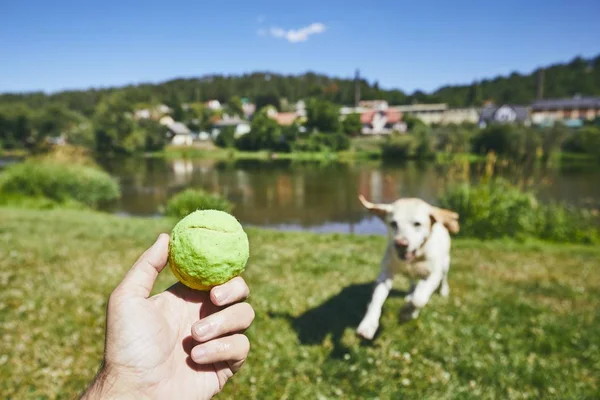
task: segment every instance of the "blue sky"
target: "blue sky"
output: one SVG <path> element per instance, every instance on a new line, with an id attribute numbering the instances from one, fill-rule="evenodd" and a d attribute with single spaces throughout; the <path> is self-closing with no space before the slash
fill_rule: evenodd
<path id="1" fill-rule="evenodd" d="M 54 91 L 71 88 L 101 87 L 143 82 L 159 82 L 178 77 L 189 77 L 212 73 L 237 74 L 259 70 L 296 74 L 309 70 L 349 78 L 357 67 L 369 81 L 378 81 L 381 87 L 430 91 L 444 84 L 464 83 L 513 71 L 528 72 L 539 66 L 569 60 L 578 55 L 589 57 L 600 54 L 600 0 L 479 1 L 367 1 L 307 0 L 300 2 L 278 1 L 197 1 L 112 0 L 96 1 L 0 0 L 0 92 L 41 90 Z"/>

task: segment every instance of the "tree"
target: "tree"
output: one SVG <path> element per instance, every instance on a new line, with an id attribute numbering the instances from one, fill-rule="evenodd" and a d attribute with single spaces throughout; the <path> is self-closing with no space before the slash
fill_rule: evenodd
<path id="1" fill-rule="evenodd" d="M 227 110 L 230 114 L 239 116 L 240 117 L 244 117 L 244 113 L 243 111 L 241 98 L 238 96 L 232 96 L 227 103 Z"/>
<path id="2" fill-rule="evenodd" d="M 346 116 L 342 123 L 342 131 L 348 135 L 354 135 L 360 133 L 362 126 L 360 118 L 360 114 L 354 113 Z"/>
<path id="3" fill-rule="evenodd" d="M 269 117 L 264 110 L 255 114 L 255 115 L 251 123 L 251 128 L 250 132 L 240 137 L 236 142 L 236 147 L 241 150 L 256 151 L 256 150 L 265 149 L 276 150 L 279 144 L 284 140 L 282 127 L 273 119 Z"/>
<path id="4" fill-rule="evenodd" d="M 163 149 L 168 142 L 168 140 L 165 127 L 159 123 L 149 119 L 139 121 L 139 127 L 143 132 L 145 139 L 144 149 L 147 151 L 159 151 Z"/>
<path id="5" fill-rule="evenodd" d="M 12 104 L 7 104 L 0 106 L 0 141 L 2 141 L 5 148 L 35 148 L 40 140 L 38 132 L 36 129 L 37 121 L 37 116 L 35 112 L 24 103 L 16 103 Z"/>
<path id="6" fill-rule="evenodd" d="M 115 93 L 103 101 L 98 107 L 93 119 L 96 147 L 99 152 L 106 153 L 132 153 L 143 150 L 145 145 L 145 137 L 143 129 L 140 129 L 132 116 L 132 106 L 120 93 Z"/>
<path id="7" fill-rule="evenodd" d="M 270 105 L 274 107 L 278 110 L 282 109 L 281 108 L 280 100 L 279 96 L 275 94 L 270 93 L 268 94 L 260 95 L 256 96 L 255 100 L 256 110 L 258 111 L 266 106 Z"/>
<path id="8" fill-rule="evenodd" d="M 234 147 L 235 143 L 235 127 L 231 126 L 226 126 L 221 129 L 219 133 L 215 139 L 215 144 L 220 147 L 225 148 L 229 148 Z"/>
<path id="9" fill-rule="evenodd" d="M 80 113 L 71 110 L 62 104 L 51 104 L 41 110 L 40 114 L 36 120 L 36 124 L 38 133 L 41 137 L 58 137 L 79 136 L 85 129 L 85 125 L 89 125 L 87 119 Z"/>
<path id="10" fill-rule="evenodd" d="M 482 130 L 473 138 L 473 152 L 481 154 L 486 154 L 492 151 L 501 156 L 512 156 L 519 151 L 517 149 L 520 139 L 516 130 L 513 126 L 506 124 L 493 124 Z"/>
<path id="11" fill-rule="evenodd" d="M 403 120 L 406 124 L 407 129 L 409 132 L 415 129 L 417 129 L 417 127 L 426 127 L 426 125 L 422 120 L 415 116 L 407 114 L 403 115 Z"/>
<path id="12" fill-rule="evenodd" d="M 339 111 L 338 107 L 329 101 L 313 98 L 306 102 L 307 121 L 306 126 L 309 130 L 316 130 L 322 132 L 337 132 L 340 130 Z"/>

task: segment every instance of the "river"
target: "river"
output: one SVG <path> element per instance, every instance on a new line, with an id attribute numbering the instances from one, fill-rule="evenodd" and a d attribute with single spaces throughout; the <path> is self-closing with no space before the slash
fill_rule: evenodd
<path id="1" fill-rule="evenodd" d="M 444 166 L 408 164 L 402 165 L 388 165 L 371 162 L 344 163 L 294 162 L 286 160 L 262 161 L 219 161 L 202 159 L 192 160 L 169 160 L 153 158 L 130 158 L 119 160 L 111 159 L 100 162 L 104 168 L 120 180 L 123 197 L 112 210 L 123 215 L 158 216 L 169 197 L 187 187 L 200 188 L 223 195 L 235 204 L 234 215 L 245 224 L 288 230 L 374 234 L 384 233 L 384 227 L 381 222 L 365 213 L 357 199 L 357 194 L 362 193 L 373 202 L 390 202 L 400 197 L 419 197 L 434 203 L 444 187 L 454 182 L 480 179 L 485 166 L 476 164 Z M 497 169 L 497 174 L 536 190 L 541 201 L 558 201 L 580 206 L 600 208 L 600 169 L 596 166 L 583 166 L 567 168 L 534 168 L 527 170 L 509 166 Z"/>

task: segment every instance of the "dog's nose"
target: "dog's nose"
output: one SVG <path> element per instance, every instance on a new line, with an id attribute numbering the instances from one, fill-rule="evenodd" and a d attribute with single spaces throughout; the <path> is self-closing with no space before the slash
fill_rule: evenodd
<path id="1" fill-rule="evenodd" d="M 404 248 L 408 247 L 408 241 L 405 239 L 400 239 L 396 238 L 394 241 L 395 245 L 398 247 Z"/>

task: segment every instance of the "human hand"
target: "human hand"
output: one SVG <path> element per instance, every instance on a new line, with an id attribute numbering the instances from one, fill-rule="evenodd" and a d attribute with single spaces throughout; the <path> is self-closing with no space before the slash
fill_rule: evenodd
<path id="1" fill-rule="evenodd" d="M 104 365 L 93 383 L 83 395 L 84 399 L 110 398 L 203 399 L 211 398 L 221 390 L 229 378 L 240 369 L 246 358 L 249 350 L 249 341 L 243 333 L 254 320 L 254 311 L 248 303 L 242 302 L 249 295 L 249 290 L 242 277 L 237 277 L 222 285 L 215 287 L 209 292 L 196 291 L 178 283 L 162 293 L 149 297 L 151 290 L 158 275 L 167 264 L 169 235 L 161 234 L 155 243 L 138 260 L 110 296 L 108 304 Z"/>

